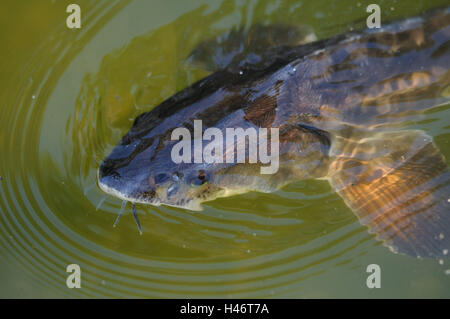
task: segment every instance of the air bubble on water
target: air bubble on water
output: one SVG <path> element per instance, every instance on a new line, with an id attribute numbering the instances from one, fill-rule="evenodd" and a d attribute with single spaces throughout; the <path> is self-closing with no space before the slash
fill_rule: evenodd
<path id="1" fill-rule="evenodd" d="M 444 239 L 444 234 L 442 233 L 439 234 L 439 239 L 442 240 Z"/>
<path id="2" fill-rule="evenodd" d="M 257 234 L 254 232 L 252 234 L 255 238 Z"/>
<path id="3" fill-rule="evenodd" d="M 33 101 L 36 97 L 35 95 L 32 95 L 32 96 Z"/>
<path id="4" fill-rule="evenodd" d="M 239 75 L 243 75 L 243 71 L 241 69 L 239 72 Z"/>
<path id="5" fill-rule="evenodd" d="M 251 250 L 249 249 L 248 248 L 247 253 L 251 253 Z"/>
<path id="6" fill-rule="evenodd" d="M 447 255 L 448 253 L 448 249 L 444 249 L 443 252 L 444 255 Z"/>
<path id="7" fill-rule="evenodd" d="M 444 272 L 446 275 L 450 275 L 450 269 L 448 269 Z"/>
<path id="8" fill-rule="evenodd" d="M 390 10 L 393 11 L 396 9 L 394 7 L 390 7 Z"/>
<path id="9" fill-rule="evenodd" d="M 296 70 L 296 68 L 295 67 L 291 67 L 289 71 L 288 69 L 288 75 L 293 76 L 295 74 Z"/>
<path id="10" fill-rule="evenodd" d="M 439 261 L 440 266 L 441 265 L 445 264 L 444 263 L 444 262 L 441 258 Z"/>

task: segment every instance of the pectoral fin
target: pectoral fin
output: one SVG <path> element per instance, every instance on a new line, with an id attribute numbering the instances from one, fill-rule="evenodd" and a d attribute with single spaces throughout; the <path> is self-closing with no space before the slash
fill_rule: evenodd
<path id="1" fill-rule="evenodd" d="M 443 156 L 434 144 L 431 137 L 420 131 L 406 131 L 377 134 L 374 138 L 366 139 L 357 142 L 337 141 L 333 148 L 336 158 L 330 168 L 330 182 L 337 192 L 358 217 L 361 223 L 369 227 L 370 232 L 377 234 L 377 238 L 383 241 L 392 251 L 414 256 L 440 258 L 450 256 L 450 173 Z"/>
<path id="2" fill-rule="evenodd" d="M 197 67 L 211 71 L 215 71 L 227 68 L 234 70 L 247 67 L 245 65 L 253 65 L 263 60 L 267 60 L 270 50 L 281 47 L 291 47 L 310 42 L 316 40 L 316 36 L 310 27 L 301 25 L 297 26 L 285 25 L 278 24 L 266 26 L 260 24 L 256 24 L 248 28 L 241 27 L 230 31 L 215 38 L 204 41 L 197 45 L 187 58 L 188 63 Z"/>

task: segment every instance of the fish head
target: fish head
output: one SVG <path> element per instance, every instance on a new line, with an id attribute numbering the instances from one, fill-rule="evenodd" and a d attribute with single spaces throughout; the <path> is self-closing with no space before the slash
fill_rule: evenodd
<path id="1" fill-rule="evenodd" d="M 216 183 L 215 175 L 218 170 L 217 165 L 204 163 L 177 163 L 173 161 L 171 151 L 177 141 L 165 140 L 161 137 L 149 138 L 151 139 L 141 138 L 129 143 L 123 141 L 116 146 L 111 153 L 101 164 L 98 170 L 98 185 L 104 192 L 124 200 L 136 203 L 151 204 L 157 206 L 161 204 L 193 210 L 202 210 L 200 202 L 215 199 L 225 190 Z"/>

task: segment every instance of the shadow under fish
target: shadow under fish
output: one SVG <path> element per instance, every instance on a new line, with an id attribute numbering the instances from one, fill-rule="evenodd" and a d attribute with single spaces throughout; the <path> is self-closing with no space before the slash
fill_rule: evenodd
<path id="1" fill-rule="evenodd" d="M 142 233 L 136 211 L 136 203 L 173 206 L 199 211 L 202 202 L 252 191 L 271 192 L 295 181 L 307 179 L 326 179 L 365 226 L 392 251 L 418 257 L 446 258 L 450 245 L 450 173 L 444 158 L 430 136 L 419 130 L 399 130 L 397 124 L 412 116 L 420 116 L 425 110 L 450 101 L 446 94 L 450 81 L 450 12 L 448 8 L 428 12 L 422 16 L 392 23 L 379 29 L 341 34 L 328 39 L 316 41 L 313 32 L 305 27 L 255 25 L 247 29 L 236 29 L 200 44 L 188 58 L 189 63 L 206 68 L 211 74 L 169 98 L 152 110 L 137 117 L 130 130 L 102 163 L 98 172 L 98 184 L 103 191 L 124 200 L 116 225 L 128 201 L 133 202 L 133 214 Z M 260 174 L 261 163 L 174 163 L 170 153 L 176 143 L 171 137 L 175 128 L 186 128 L 194 137 L 194 120 L 202 120 L 203 130 L 215 127 L 225 136 L 226 128 L 279 128 L 279 170 L 274 174 Z M 224 148 L 223 155 L 236 149 Z"/>

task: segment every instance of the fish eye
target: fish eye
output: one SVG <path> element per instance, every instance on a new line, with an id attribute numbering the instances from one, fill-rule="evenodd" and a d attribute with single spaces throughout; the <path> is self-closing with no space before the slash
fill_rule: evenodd
<path id="1" fill-rule="evenodd" d="M 198 179 L 202 181 L 206 181 L 206 174 L 204 170 L 199 170 L 198 175 Z"/>
<path id="2" fill-rule="evenodd" d="M 207 182 L 208 182 L 208 178 L 207 173 L 203 170 L 199 170 L 196 174 L 196 175 L 194 174 L 191 179 L 190 184 L 197 186 L 201 185 Z"/>
<path id="3" fill-rule="evenodd" d="M 165 173 L 160 173 L 155 176 L 155 180 L 154 178 L 156 184 L 160 184 L 165 182 L 169 179 L 169 175 Z"/>

